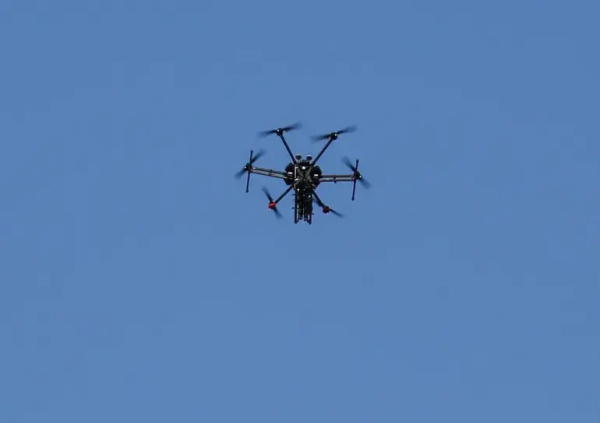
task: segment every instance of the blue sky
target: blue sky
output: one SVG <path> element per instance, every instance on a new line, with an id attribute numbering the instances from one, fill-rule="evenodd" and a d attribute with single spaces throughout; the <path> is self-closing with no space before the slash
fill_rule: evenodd
<path id="1" fill-rule="evenodd" d="M 5 422 L 309 422 L 599 422 L 600 364 L 599 165 L 600 60 L 597 52 L 599 3 L 595 1 L 379 1 L 231 2 L 176 0 L 168 1 L 10 0 L 0 5 L 0 135 L 2 150 L 0 157 L 0 421 Z M 326 172 L 343 172 L 342 157 L 358 158 L 372 190 L 359 189 L 353 203 L 350 184 L 320 188 L 323 200 L 346 215 L 345 220 L 317 213 L 312 226 L 292 224 L 291 197 L 280 206 L 285 219 L 275 220 L 259 187 L 267 186 L 274 195 L 284 190 L 282 182 L 254 176 L 249 194 L 233 174 L 245 164 L 250 149 L 266 148 L 261 166 L 283 168 L 287 154 L 277 138 L 257 139 L 256 132 L 301 120 L 305 127 L 288 137 L 294 151 L 315 155 L 319 150 L 308 137 L 356 123 L 359 130 L 334 144 L 320 162 Z"/>

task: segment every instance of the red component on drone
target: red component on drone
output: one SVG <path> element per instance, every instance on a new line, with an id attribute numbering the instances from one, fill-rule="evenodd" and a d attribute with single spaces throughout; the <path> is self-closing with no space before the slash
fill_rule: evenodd
<path id="1" fill-rule="evenodd" d="M 270 208 L 268 209 L 274 210 L 276 207 L 276 203 L 274 202 L 270 202 L 268 206 Z"/>

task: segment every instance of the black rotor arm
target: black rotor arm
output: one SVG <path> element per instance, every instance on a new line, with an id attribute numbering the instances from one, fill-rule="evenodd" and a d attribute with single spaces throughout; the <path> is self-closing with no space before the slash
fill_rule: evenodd
<path id="1" fill-rule="evenodd" d="M 301 122 L 294 123 L 295 124 L 271 130 L 263 131 L 259 132 L 259 136 L 264 137 L 274 134 L 278 136 L 282 141 L 287 151 L 290 156 L 293 163 L 296 164 L 297 162 L 286 140 L 285 141 L 284 133 L 289 131 L 296 130 L 302 127 Z"/>
<path id="2" fill-rule="evenodd" d="M 336 138 L 331 137 L 327 142 L 323 148 L 313 160 L 311 164 L 312 165 L 314 166 L 327 149 L 335 139 Z"/>
<path id="3" fill-rule="evenodd" d="M 315 202 L 321 207 L 322 211 L 326 214 L 331 213 L 339 217 L 344 217 L 343 215 L 330 207 L 324 204 L 320 197 L 317 194 L 313 189 L 312 192 Z"/>
<path id="4" fill-rule="evenodd" d="M 355 175 L 351 174 L 326 174 L 328 175 L 323 175 L 319 178 L 319 182 L 331 182 L 335 183 L 340 182 L 354 182 L 355 179 Z"/>
<path id="5" fill-rule="evenodd" d="M 370 183 L 365 180 L 362 175 L 358 170 L 359 159 L 353 164 L 347 157 L 342 161 L 354 172 L 351 174 L 343 174 L 339 175 L 335 174 L 323 175 L 319 178 L 319 182 L 331 182 L 335 183 L 342 182 L 353 182 L 352 197 L 352 201 L 356 200 L 355 199 L 356 187 L 356 183 L 359 182 L 366 188 L 370 188 Z"/>
<path id="6" fill-rule="evenodd" d="M 292 162 L 296 165 L 297 161 L 294 156 L 287 142 L 284 137 L 283 133 L 279 134 L 278 134 L 284 145 L 288 153 L 291 158 Z"/>
<path id="7" fill-rule="evenodd" d="M 356 126 L 353 125 L 337 131 L 328 134 L 320 135 L 313 137 L 313 140 L 319 142 L 317 141 L 327 140 L 327 142 L 323 148 L 319 153 L 314 159 L 311 164 L 314 166 L 319 159 L 329 147 L 333 141 L 337 140 L 340 135 L 353 132 L 356 130 Z"/>
<path id="8" fill-rule="evenodd" d="M 250 173 L 254 173 L 255 174 L 264 176 L 277 178 L 282 179 L 287 179 L 288 177 L 287 173 L 286 172 L 270 169 L 255 167 L 253 166 L 248 169 L 249 174 Z"/>

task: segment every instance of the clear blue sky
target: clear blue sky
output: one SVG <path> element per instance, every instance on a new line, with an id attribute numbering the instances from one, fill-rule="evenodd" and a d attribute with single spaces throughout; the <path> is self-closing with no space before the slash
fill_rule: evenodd
<path id="1" fill-rule="evenodd" d="M 600 238 L 600 156 L 599 1 L 393 1 L 345 2 L 340 0 L 292 2 L 259 1 L 8 0 L 0 5 L 0 340 L 0 421 L 8 423 L 204 422 L 317 423 L 325 422 L 596 423 L 600 420 Z M 356 124 L 360 130 L 334 144 L 321 162 L 326 173 L 344 171 L 340 157 L 359 158 L 372 190 L 359 189 L 353 203 L 350 184 L 322 187 L 323 200 L 347 215 L 345 220 L 317 213 L 312 226 L 292 224 L 291 197 L 282 204 L 283 221 L 275 219 L 260 188 L 265 184 L 275 195 L 284 189 L 282 182 L 254 176 L 250 193 L 232 175 L 244 165 L 252 148 L 268 150 L 260 165 L 282 169 L 288 157 L 277 138 L 258 139 L 255 132 L 301 120 L 305 128 L 288 136 L 295 152 L 317 154 L 308 136 Z"/>

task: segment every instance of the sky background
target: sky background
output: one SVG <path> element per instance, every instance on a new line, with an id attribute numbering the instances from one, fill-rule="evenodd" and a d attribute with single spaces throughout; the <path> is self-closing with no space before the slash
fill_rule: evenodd
<path id="1" fill-rule="evenodd" d="M 302 2 L 155 0 L 10 0 L 0 3 L 0 421 L 8 423 L 204 422 L 317 423 L 326 422 L 597 423 L 600 419 L 600 229 L 599 168 L 600 56 L 599 1 L 376 1 L 307 0 Z M 281 181 L 253 176 L 250 193 L 232 175 L 246 163 L 251 148 L 268 150 L 257 165 L 282 169 L 288 156 L 277 137 L 258 139 L 255 133 L 299 121 L 305 126 L 288 137 L 294 152 L 317 155 L 308 137 L 356 123 L 358 131 L 336 141 L 320 162 L 325 173 L 345 172 L 341 157 L 360 158 L 363 175 L 374 185 L 370 191 L 359 188 L 352 203 L 350 183 L 319 188 L 323 201 L 347 215 L 344 220 L 317 212 L 312 225 L 293 224 L 291 195 L 280 206 L 284 219 L 275 219 L 260 188 L 266 185 L 275 196 L 286 187 Z"/>

